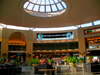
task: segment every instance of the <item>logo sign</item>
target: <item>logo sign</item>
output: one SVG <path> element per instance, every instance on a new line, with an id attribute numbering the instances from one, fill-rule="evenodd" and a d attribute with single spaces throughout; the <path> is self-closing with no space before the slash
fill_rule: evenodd
<path id="1" fill-rule="evenodd" d="M 64 33 L 37 33 L 37 40 L 57 40 L 70 39 L 74 39 L 74 35 L 73 32 L 68 32 Z"/>

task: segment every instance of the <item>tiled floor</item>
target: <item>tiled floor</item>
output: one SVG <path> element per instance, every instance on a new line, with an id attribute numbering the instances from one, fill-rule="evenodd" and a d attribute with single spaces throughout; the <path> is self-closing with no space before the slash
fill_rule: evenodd
<path id="1" fill-rule="evenodd" d="M 66 72 L 54 74 L 57 75 L 100 75 L 100 74 L 97 74 L 87 73 L 83 71 L 80 71 L 76 72 Z M 43 74 L 35 74 L 28 72 L 30 73 L 26 72 L 24 72 L 20 74 L 15 74 L 18 75 L 45 75 Z"/>

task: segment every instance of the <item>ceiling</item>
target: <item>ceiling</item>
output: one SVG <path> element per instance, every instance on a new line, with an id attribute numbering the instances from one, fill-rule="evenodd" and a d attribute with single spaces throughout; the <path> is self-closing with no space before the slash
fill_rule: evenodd
<path id="1" fill-rule="evenodd" d="M 69 26 L 78 25 L 84 23 L 92 22 L 96 20 L 100 20 L 100 0 L 63 0 L 67 5 L 68 9 L 67 7 L 67 11 L 62 14 L 58 16 L 47 18 L 43 18 L 35 17 L 30 15 L 25 12 L 24 12 L 23 8 L 23 4 L 28 0 L 0 0 L 0 23 L 3 23 L 9 25 L 21 26 L 26 27 L 34 27 L 43 28 L 58 27 L 62 27 Z"/>

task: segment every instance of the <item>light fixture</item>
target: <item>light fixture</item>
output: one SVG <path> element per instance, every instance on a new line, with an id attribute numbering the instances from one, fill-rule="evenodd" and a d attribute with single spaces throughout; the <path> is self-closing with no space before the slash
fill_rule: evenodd
<path id="1" fill-rule="evenodd" d="M 61 0 L 28 0 L 23 6 L 24 11 L 29 14 L 33 16 L 40 17 L 51 17 L 55 16 L 60 15 L 66 11 L 67 7 L 65 3 Z"/>

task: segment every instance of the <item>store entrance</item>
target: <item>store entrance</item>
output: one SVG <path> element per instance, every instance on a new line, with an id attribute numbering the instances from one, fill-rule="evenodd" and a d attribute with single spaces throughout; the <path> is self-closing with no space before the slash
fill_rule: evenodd
<path id="1" fill-rule="evenodd" d="M 21 61 L 23 60 L 24 63 L 26 59 L 26 53 L 8 53 L 8 57 L 9 59 L 13 59 L 13 60 L 17 59 Z"/>

